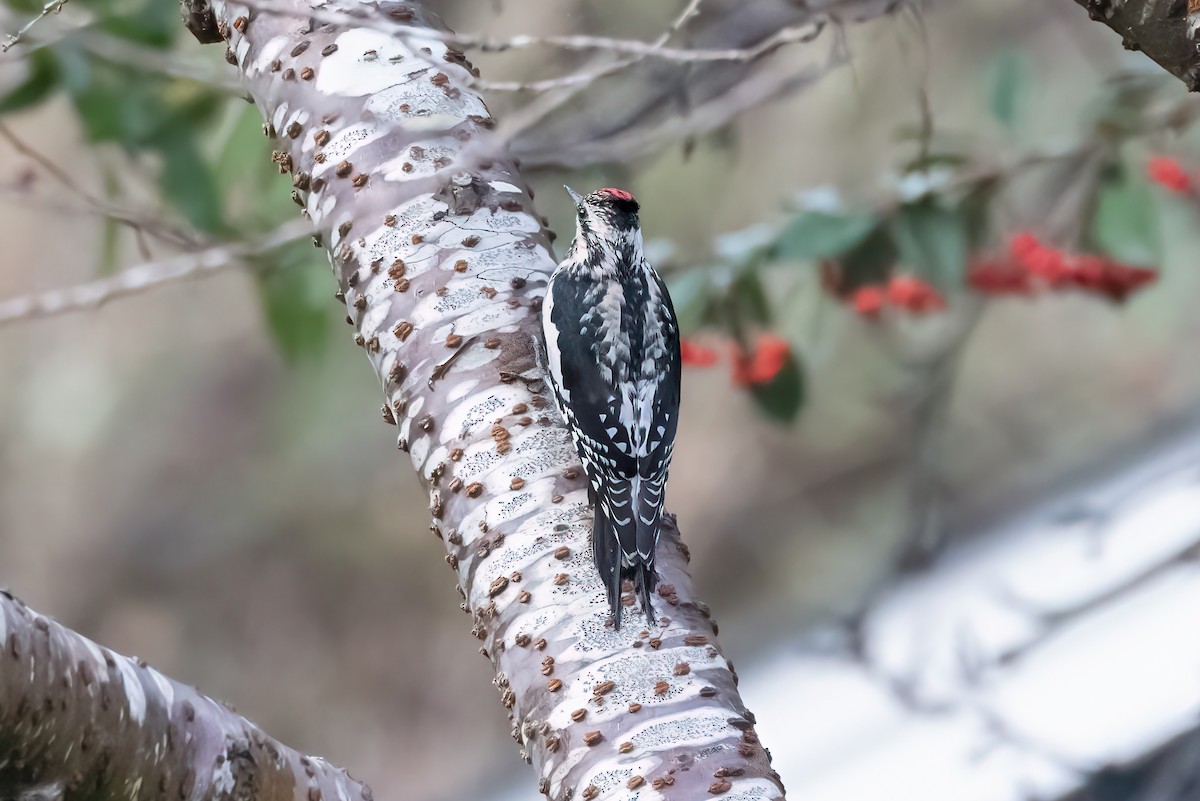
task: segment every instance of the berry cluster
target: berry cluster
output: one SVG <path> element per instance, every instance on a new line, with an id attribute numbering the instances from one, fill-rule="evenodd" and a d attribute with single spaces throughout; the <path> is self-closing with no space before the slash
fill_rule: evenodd
<path id="1" fill-rule="evenodd" d="M 860 287 L 850 294 L 847 300 L 851 308 L 862 317 L 870 319 L 878 319 L 884 308 L 889 306 L 905 310 L 918 315 L 939 311 L 945 308 L 945 299 L 932 285 L 916 277 L 904 275 L 895 275 L 885 284 L 873 284 Z"/>
<path id="2" fill-rule="evenodd" d="M 1157 270 L 1127 265 L 1098 254 L 1070 254 L 1043 243 L 1033 233 L 1021 232 L 1012 238 L 1007 252 L 996 258 L 975 260 L 968 273 L 968 285 L 982 293 L 992 295 L 1031 295 L 1040 290 L 1076 289 L 1094 293 L 1119 302 L 1157 279 Z"/>
<path id="3" fill-rule="evenodd" d="M 731 347 L 731 377 L 734 384 L 743 387 L 768 384 L 776 378 L 786 365 L 791 353 L 791 347 L 787 340 L 773 334 L 766 333 L 759 336 L 752 350 L 746 351 L 734 342 Z M 681 356 L 683 364 L 698 367 L 711 367 L 717 364 L 720 358 L 717 349 L 698 344 L 694 340 L 683 339 L 681 343 Z"/>
<path id="4" fill-rule="evenodd" d="M 1193 178 L 1185 168 L 1175 159 L 1163 156 L 1154 156 L 1147 163 L 1147 177 L 1153 182 L 1176 194 L 1192 194 L 1196 186 Z"/>

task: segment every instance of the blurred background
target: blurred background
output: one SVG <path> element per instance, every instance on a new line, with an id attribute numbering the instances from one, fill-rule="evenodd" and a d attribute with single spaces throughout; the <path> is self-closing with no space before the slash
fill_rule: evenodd
<path id="1" fill-rule="evenodd" d="M 684 416 L 669 490 L 702 595 L 714 608 L 729 655 L 747 675 L 818 625 L 856 619 L 895 580 L 918 580 L 946 541 L 964 543 L 1188 438 L 1197 425 L 1197 201 L 1144 176 L 1152 156 L 1200 165 L 1197 136 L 1154 121 L 1191 122 L 1185 91 L 1068 0 L 959 0 L 830 30 L 773 58 L 798 70 L 820 67 L 821 78 L 700 132 L 611 163 L 530 169 L 538 209 L 565 241 L 572 214 L 560 187 L 627 186 L 642 201 L 644 226 L 703 354 L 684 375 Z M 99 309 L 0 324 L 0 583 L 73 629 L 230 703 L 282 741 L 348 768 L 383 796 L 442 800 L 486 796 L 510 785 L 535 795 L 456 594 L 429 530 L 423 493 L 378 415 L 379 389 L 341 322 L 324 254 L 304 241 L 236 269 L 115 300 Z M 174 3 L 73 1 L 0 59 L 0 243 L 0 299 L 79 283 L 205 243 L 256 238 L 295 216 L 287 180 L 275 173 L 257 109 L 207 82 L 162 74 L 173 71 L 229 80 L 220 48 L 198 46 L 180 27 Z M 969 236 L 971 258 L 1006 253 L 1011 234 L 1027 229 L 1067 252 L 1096 251 L 1155 270 L 1155 281 L 1121 304 L 1089 292 L 980 293 L 957 280 L 926 276 L 942 304 L 930 311 L 864 307 L 848 255 L 862 235 L 814 254 L 781 238 L 813 213 L 880 218 L 962 187 L 992 189 L 983 178 L 1037 165 L 1044 157 L 1058 162 L 990 203 L 987 233 Z M 652 40 L 679 10 L 629 0 L 497 3 L 435 2 L 454 29 L 497 37 L 575 32 Z M 472 56 L 488 80 L 535 80 L 571 71 L 578 55 L 525 50 Z M 737 373 L 764 333 L 785 341 L 786 365 L 756 380 Z M 530 100 L 520 93 L 488 96 L 497 116 L 520 114 Z M 11 33 L 41 7 L 10 2 L 0 20 Z M 1096 234 L 1096 220 L 1136 220 L 1118 235 Z M 129 226 L 105 217 L 116 206 L 142 221 Z M 800 767 L 778 766 L 788 785 L 803 785 Z M 1102 188 L 1071 200 L 1086 175 Z M 818 713 L 794 726 L 825 727 Z"/>

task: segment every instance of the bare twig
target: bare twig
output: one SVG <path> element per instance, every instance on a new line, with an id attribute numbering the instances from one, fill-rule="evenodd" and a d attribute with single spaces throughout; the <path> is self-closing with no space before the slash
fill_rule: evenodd
<path id="1" fill-rule="evenodd" d="M 686 115 L 677 116 L 652 128 L 638 128 L 625 133 L 606 137 L 601 141 L 577 141 L 556 150 L 539 144 L 535 148 L 517 140 L 511 148 L 529 168 L 553 166 L 577 167 L 613 161 L 625 162 L 657 150 L 667 144 L 717 130 L 742 113 L 773 98 L 814 82 L 831 69 L 844 61 L 844 55 L 835 54 L 827 64 L 807 68 L 799 72 L 788 69 L 763 71 L 690 110 Z"/>
<path id="2" fill-rule="evenodd" d="M 68 0 L 52 0 L 46 3 L 39 14 L 24 25 L 14 34 L 10 35 L 0 47 L 0 52 L 7 53 L 9 49 L 21 42 L 27 33 L 38 23 L 47 16 L 59 13 Z"/>
<path id="3" fill-rule="evenodd" d="M 10 128 L 0 123 L 0 137 L 6 141 L 19 153 L 32 161 L 71 192 L 82 199 L 93 213 L 111 219 L 132 229 L 139 238 L 145 233 L 178 247 L 195 248 L 203 243 L 196 235 L 152 215 L 117 206 L 93 194 L 81 185 L 66 171 L 53 160 L 31 146 L 14 133 Z M 5 187 L 18 191 L 18 187 Z"/>
<path id="4" fill-rule="evenodd" d="M 306 221 L 296 220 L 283 225 L 256 243 L 225 243 L 199 251 L 136 266 L 107 277 L 64 288 L 22 296 L 0 302 L 0 326 L 10 323 L 99 307 L 114 299 L 144 292 L 161 286 L 206 274 L 211 274 L 239 266 L 245 259 L 266 253 L 313 232 L 313 226 Z"/>
<path id="5" fill-rule="evenodd" d="M 94 29 L 86 29 L 71 34 L 71 40 L 80 43 L 84 49 L 103 60 L 149 72 L 194 81 L 224 92 L 244 96 L 246 91 L 240 82 L 225 70 L 214 69 L 209 63 L 187 58 L 183 54 L 142 46 L 128 40 L 115 37 Z"/>
<path id="6" fill-rule="evenodd" d="M 756 60 L 788 44 L 812 41 L 827 21 L 827 16 L 821 15 L 806 24 L 785 28 L 753 46 L 745 48 L 698 49 L 669 47 L 665 43 L 695 12 L 698 3 L 690 3 L 675 25 L 655 41 L 648 42 L 639 40 L 585 35 L 516 36 L 506 40 L 494 40 L 483 36 L 435 31 L 365 14 L 315 8 L 304 12 L 303 17 L 315 23 L 341 25 L 352 24 L 406 38 L 438 38 L 457 47 L 495 53 L 545 46 L 574 51 L 603 51 L 633 57 L 610 64 L 558 78 L 532 82 L 491 82 L 473 79 L 472 86 L 491 91 L 539 93 L 587 83 L 649 58 L 678 63 L 747 62 Z M 245 5 L 264 12 L 297 15 L 284 5 L 272 0 L 246 0 Z"/>
<path id="7" fill-rule="evenodd" d="M 559 87 L 565 90 L 551 97 L 544 98 L 541 102 L 531 104 L 520 112 L 505 119 L 497 132 L 500 142 L 509 143 L 577 95 L 585 87 L 596 80 L 630 67 L 645 59 L 643 55 L 618 59 L 595 67 L 590 70 L 583 70 L 556 80 L 561 82 Z M 703 0 L 690 0 L 668 29 L 655 40 L 655 45 L 665 45 L 697 13 Z M 550 81 L 542 81 L 540 91 L 548 91 L 556 87 L 550 86 Z"/>
<path id="8" fill-rule="evenodd" d="M 648 56 L 644 53 L 617 60 L 554 79 L 548 79 L 531 83 L 511 82 L 489 82 L 478 80 L 477 83 L 481 89 L 505 91 L 546 92 L 561 88 L 573 88 L 577 90 L 597 80 L 632 66 L 644 60 Z M 688 4 L 672 23 L 649 47 L 653 48 L 663 46 L 696 14 L 703 0 L 690 0 Z M 554 100 L 547 111 L 560 106 L 578 92 L 572 92 Z M 543 118 L 546 112 L 542 112 L 536 119 Z"/>

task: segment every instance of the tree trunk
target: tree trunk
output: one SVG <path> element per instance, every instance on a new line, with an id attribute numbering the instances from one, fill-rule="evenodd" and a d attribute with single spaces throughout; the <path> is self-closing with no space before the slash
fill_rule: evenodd
<path id="1" fill-rule="evenodd" d="M 287 172 L 329 252 L 353 330 L 383 386 L 383 419 L 398 426 L 398 442 L 428 487 L 432 533 L 443 540 L 482 654 L 493 663 L 500 700 L 513 721 L 512 734 L 539 774 L 541 791 L 553 798 L 618 798 L 643 785 L 680 800 L 729 793 L 744 799 L 781 799 L 783 792 L 736 689 L 736 676 L 715 641 L 716 627 L 694 595 L 686 570 L 686 552 L 673 525 L 667 525 L 658 556 L 661 578 L 658 624 L 639 633 L 636 624 L 616 633 L 606 622 L 605 595 L 589 554 L 590 518 L 585 478 L 532 357 L 541 297 L 556 260 L 517 165 L 489 134 L 495 122 L 472 87 L 472 67 L 463 55 L 442 42 L 442 25 L 417 5 L 388 2 L 323 3 L 319 19 L 299 0 L 259 12 L 256 4 L 211 2 L 217 26 L 279 145 L 274 158 Z M 408 36 L 379 31 L 379 20 L 413 25 Z"/>

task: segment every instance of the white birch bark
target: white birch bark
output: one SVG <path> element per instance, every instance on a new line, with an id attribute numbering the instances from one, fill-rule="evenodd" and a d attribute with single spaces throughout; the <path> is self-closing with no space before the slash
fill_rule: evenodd
<path id="1" fill-rule="evenodd" d="M 716 642 L 716 627 L 695 597 L 686 572 L 686 552 L 673 525 L 667 526 L 658 557 L 661 574 L 659 626 L 615 632 L 606 623 L 605 595 L 589 554 L 590 522 L 585 481 L 565 429 L 536 370 L 532 350 L 541 300 L 555 258 L 517 164 L 488 138 L 493 122 L 486 105 L 470 88 L 471 66 L 431 29 L 396 38 L 371 28 L 307 22 L 302 0 L 293 0 L 295 16 L 260 12 L 251 4 L 212 2 L 218 29 L 279 146 L 274 157 L 293 177 L 298 199 L 324 239 L 357 342 L 382 381 L 384 420 L 397 426 L 397 443 L 428 487 L 431 528 L 442 540 L 483 654 L 496 668 L 495 684 L 523 756 L 535 765 L 542 792 L 553 799 L 694 798 L 718 795 L 750 801 L 784 796 L 736 689 L 736 676 Z M 381 15 L 417 26 L 439 25 L 416 5 L 349 1 L 322 3 L 322 9 Z"/>

